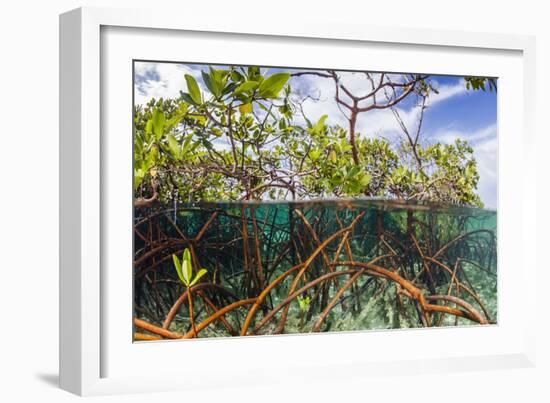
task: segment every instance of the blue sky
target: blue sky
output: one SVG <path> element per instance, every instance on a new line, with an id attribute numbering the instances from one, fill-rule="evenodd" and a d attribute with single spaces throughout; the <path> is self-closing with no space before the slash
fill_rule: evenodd
<path id="1" fill-rule="evenodd" d="M 430 95 L 429 103 L 424 116 L 421 138 L 423 144 L 439 142 L 451 143 L 457 138 L 468 140 L 474 151 L 480 177 L 477 192 L 487 208 L 495 209 L 497 205 L 497 95 L 493 92 L 473 91 L 467 90 L 462 77 L 430 75 L 439 93 Z M 180 90 L 186 90 L 184 74 L 188 73 L 196 77 L 202 90 L 206 91 L 199 72 L 208 67 L 204 65 L 190 64 L 135 62 L 135 104 L 143 104 L 152 98 L 165 98 L 178 97 Z M 292 77 L 291 82 L 294 91 L 315 94 L 317 100 L 306 100 L 303 105 L 305 114 L 313 121 L 326 114 L 330 117 L 326 123 L 347 126 L 345 117 L 334 102 L 334 85 L 332 80 L 314 76 Z M 359 115 L 357 129 L 361 136 L 382 136 L 388 138 L 400 135 L 400 129 L 394 116 L 390 110 L 375 110 Z M 341 81 L 355 94 L 365 93 L 371 86 L 361 73 L 340 73 Z M 415 108 L 412 102 L 403 102 L 398 105 L 397 109 L 407 127 L 415 129 L 419 116 L 419 108 Z M 278 69 L 269 69 L 272 73 Z"/>

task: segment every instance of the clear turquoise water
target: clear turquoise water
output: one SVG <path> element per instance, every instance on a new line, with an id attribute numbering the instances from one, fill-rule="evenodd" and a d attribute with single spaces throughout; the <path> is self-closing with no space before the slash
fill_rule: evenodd
<path id="1" fill-rule="evenodd" d="M 231 301 L 258 296 L 265 287 L 287 270 L 306 261 L 322 243 L 339 231 L 353 224 L 344 243 L 343 235 L 335 236 L 313 260 L 299 286 L 304 285 L 334 270 L 350 269 L 336 263 L 346 261 L 369 262 L 376 258 L 379 266 L 396 272 L 422 290 L 425 295 L 453 295 L 461 298 L 494 323 L 497 319 L 497 215 L 495 211 L 466 207 L 366 199 L 360 199 L 293 202 L 248 202 L 192 203 L 135 210 L 135 274 L 134 278 L 135 316 L 159 325 L 184 289 L 175 272 L 171 257 L 173 253 L 180 255 L 186 247 L 193 249 L 195 263 L 209 271 L 200 283 L 214 283 L 233 296 L 228 297 L 213 289 L 203 291 L 216 307 L 228 305 Z M 405 296 L 400 295 L 396 285 L 387 279 L 364 275 L 341 295 L 322 323 L 320 331 L 342 331 L 405 328 L 424 326 L 413 303 Z M 312 301 L 304 307 L 296 300 L 290 303 L 283 333 L 309 332 L 323 311 L 349 277 L 342 275 L 340 280 L 323 283 L 308 290 L 300 297 Z M 257 324 L 274 308 L 288 297 L 293 277 L 289 277 L 272 290 L 252 324 Z M 475 325 L 471 320 L 436 314 L 431 319 L 431 326 Z M 187 309 L 181 309 L 170 326 L 171 330 L 185 332 L 191 328 Z M 258 330 L 257 334 L 272 334 L 280 331 L 281 311 Z M 243 307 L 225 316 L 232 327 L 240 328 L 249 308 Z M 230 336 L 220 321 L 201 332 L 200 337 Z M 207 318 L 211 310 L 199 301 L 195 307 L 198 322 Z M 470 293 L 455 289 L 457 279 Z"/>

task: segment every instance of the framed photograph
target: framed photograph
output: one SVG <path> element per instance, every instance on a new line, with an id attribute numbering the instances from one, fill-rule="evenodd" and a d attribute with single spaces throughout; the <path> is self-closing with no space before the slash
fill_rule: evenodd
<path id="1" fill-rule="evenodd" d="M 64 389 L 83 395 L 212 387 L 327 378 L 327 368 L 338 368 L 338 377 L 430 371 L 450 371 L 532 366 L 534 358 L 534 297 L 527 284 L 537 270 L 529 244 L 534 228 L 534 202 L 527 196 L 535 186 L 532 155 L 532 102 L 534 90 L 534 43 L 531 37 L 322 24 L 306 20 L 299 25 L 265 21 L 242 26 L 225 18 L 182 22 L 171 13 L 84 8 L 63 14 L 60 19 L 60 216 L 60 383 Z"/>

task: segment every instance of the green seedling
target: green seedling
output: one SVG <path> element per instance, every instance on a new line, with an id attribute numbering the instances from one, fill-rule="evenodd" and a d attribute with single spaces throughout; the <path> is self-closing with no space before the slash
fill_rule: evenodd
<path id="1" fill-rule="evenodd" d="M 179 278 L 186 287 L 187 289 L 187 293 L 189 309 L 189 316 L 194 335 L 194 337 L 197 337 L 197 333 L 193 316 L 193 305 L 191 287 L 198 283 L 198 282 L 207 272 L 207 270 L 203 268 L 197 271 L 194 275 L 190 252 L 187 247 L 184 251 L 181 262 L 175 254 L 172 255 L 175 268 Z"/>
<path id="2" fill-rule="evenodd" d="M 311 300 L 310 296 L 306 294 L 305 296 L 298 296 L 297 299 L 299 304 L 300 312 L 300 326 L 301 332 L 303 329 L 305 316 L 309 308 L 311 301 Z"/>

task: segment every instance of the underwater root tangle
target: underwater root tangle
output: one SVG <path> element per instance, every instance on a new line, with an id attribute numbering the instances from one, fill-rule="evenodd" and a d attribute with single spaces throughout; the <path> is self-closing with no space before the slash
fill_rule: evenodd
<path id="1" fill-rule="evenodd" d="M 289 216 L 289 226 L 280 226 L 278 215 L 260 215 L 252 207 L 232 212 L 215 211 L 207 214 L 202 210 L 200 223 L 184 231 L 169 213 L 155 212 L 139 220 L 134 228 L 141 247 L 135 255 L 135 276 L 138 292 L 134 322 L 134 341 L 145 341 L 205 337 L 317 332 L 343 330 L 369 330 L 358 326 L 346 328 L 341 324 L 342 318 L 364 318 L 370 309 L 385 320 L 385 328 L 447 326 L 465 324 L 485 325 L 495 323 L 486 297 L 479 293 L 478 278 L 496 283 L 495 262 L 496 241 L 494 231 L 483 229 L 468 229 L 464 220 L 447 223 L 448 227 L 457 228 L 443 240 L 434 238 L 438 223 L 431 218 L 425 220 L 408 213 L 398 226 L 378 211 L 349 211 L 331 216 L 301 209 L 283 212 Z M 170 266 L 172 253 L 181 255 L 184 248 L 189 248 L 194 267 L 206 267 L 208 271 L 205 280 L 183 289 Z M 190 323 L 187 304 L 191 295 L 196 323 Z"/>
<path id="2" fill-rule="evenodd" d="M 421 290 L 408 281 L 392 271 L 370 263 L 351 262 L 345 261 L 332 264 L 336 266 L 345 266 L 361 268 L 357 270 L 342 270 L 329 273 L 312 281 L 293 293 L 265 316 L 255 329 L 253 334 L 268 322 L 283 308 L 292 302 L 300 295 L 312 287 L 336 276 L 351 275 L 350 281 L 337 294 L 331 303 L 315 325 L 313 331 L 319 331 L 320 325 L 341 294 L 346 289 L 361 275 L 368 275 L 383 278 L 394 282 L 401 287 L 401 293 L 414 301 L 418 302 L 423 313 L 427 317 L 432 313 L 438 312 L 468 319 L 479 324 L 489 324 L 488 320 L 481 315 L 472 305 L 456 297 L 443 295 L 429 296 L 425 297 Z M 266 294 L 256 297 L 237 301 L 216 311 L 197 326 L 197 333 L 203 330 L 217 320 L 223 319 L 224 315 L 244 305 L 253 305 L 249 312 L 249 316 L 240 333 L 241 337 L 246 335 L 249 324 L 253 316 Z M 163 338 L 174 339 L 184 339 L 197 337 L 193 331 L 183 334 L 166 330 L 167 324 L 162 327 L 158 327 L 139 319 L 134 318 L 134 326 L 148 331 L 160 337 L 139 333 L 135 333 L 135 340 L 155 340 Z M 456 308 L 428 303 L 427 301 L 437 301 L 442 300 L 453 302 L 462 308 Z M 265 289 L 271 290 L 281 279 L 277 279 Z M 285 275 L 290 274 L 301 266 L 289 270 Z"/>

